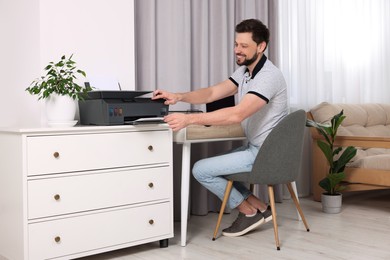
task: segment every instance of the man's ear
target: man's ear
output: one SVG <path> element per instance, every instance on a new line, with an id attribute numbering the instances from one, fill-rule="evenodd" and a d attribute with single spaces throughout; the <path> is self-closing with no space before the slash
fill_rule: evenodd
<path id="1" fill-rule="evenodd" d="M 265 41 L 261 42 L 257 47 L 258 47 L 258 52 L 264 53 L 263 52 L 265 51 L 266 47 L 266 45 L 267 45 Z"/>

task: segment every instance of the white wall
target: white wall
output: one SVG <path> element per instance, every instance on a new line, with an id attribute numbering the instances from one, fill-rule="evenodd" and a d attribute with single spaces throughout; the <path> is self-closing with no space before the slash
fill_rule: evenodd
<path id="1" fill-rule="evenodd" d="M 134 61 L 134 5 L 132 0 L 40 0 L 40 27 L 41 67 L 43 67 L 50 61 L 55 60 L 59 60 L 62 55 L 70 56 L 73 52 L 75 60 L 80 68 L 86 71 L 88 79 L 113 79 L 120 82 L 122 89 L 135 90 L 134 81 L 135 76 Z"/>
<path id="2" fill-rule="evenodd" d="M 0 31 L 2 36 L 0 43 L 0 69 L 1 77 L 0 88 L 2 99 L 0 103 L 0 127 L 19 126 L 31 126 L 43 124 L 46 120 L 43 111 L 43 102 L 37 102 L 37 97 L 29 95 L 25 90 L 32 80 L 43 74 L 43 69 L 49 61 L 58 61 L 62 55 L 73 55 L 78 67 L 87 72 L 87 79 L 102 82 L 108 79 L 120 82 L 122 89 L 135 90 L 134 31 L 134 4 L 132 0 L 13 0 L 14 1 L 0 0 Z"/>
<path id="3" fill-rule="evenodd" d="M 0 0 L 0 32 L 1 36 L 0 45 L 0 116 L 0 127 L 17 125 L 23 122 L 28 124 L 40 121 L 40 108 L 36 100 L 27 94 L 24 90 L 39 72 L 39 8 L 39 0 Z"/>

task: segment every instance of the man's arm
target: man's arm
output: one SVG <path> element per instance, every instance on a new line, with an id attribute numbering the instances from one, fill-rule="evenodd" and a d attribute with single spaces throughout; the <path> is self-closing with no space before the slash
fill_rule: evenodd
<path id="1" fill-rule="evenodd" d="M 154 91 L 152 99 L 166 99 L 165 104 L 170 105 L 176 104 L 178 101 L 194 104 L 203 104 L 212 102 L 228 96 L 233 95 L 237 92 L 237 86 L 230 80 L 226 80 L 216 85 L 189 92 L 183 93 L 172 93 L 162 90 L 158 90 Z"/>
<path id="2" fill-rule="evenodd" d="M 243 98 L 240 103 L 233 107 L 229 107 L 206 113 L 197 113 L 191 114 L 175 113 L 165 116 L 164 121 L 169 124 L 173 131 L 177 131 L 191 124 L 204 125 L 227 125 L 239 123 L 259 110 L 266 104 L 266 101 L 253 94 L 246 94 Z"/>

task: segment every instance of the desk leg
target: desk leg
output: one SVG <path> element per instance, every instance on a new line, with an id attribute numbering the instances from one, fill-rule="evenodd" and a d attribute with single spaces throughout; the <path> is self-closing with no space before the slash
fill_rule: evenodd
<path id="1" fill-rule="evenodd" d="M 188 217 L 189 192 L 190 186 L 190 170 L 191 148 L 191 143 L 183 143 L 182 150 L 182 159 L 181 194 L 181 246 L 186 246 L 187 223 Z"/>

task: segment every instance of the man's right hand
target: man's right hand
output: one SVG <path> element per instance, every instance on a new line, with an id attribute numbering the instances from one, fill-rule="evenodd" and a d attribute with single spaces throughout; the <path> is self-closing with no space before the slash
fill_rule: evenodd
<path id="1" fill-rule="evenodd" d="M 176 104 L 179 100 L 179 98 L 178 94 L 172 93 L 162 90 L 155 90 L 153 93 L 153 97 L 151 98 L 152 100 L 161 99 L 165 99 L 165 100 L 164 104 L 168 105 L 172 105 Z"/>

